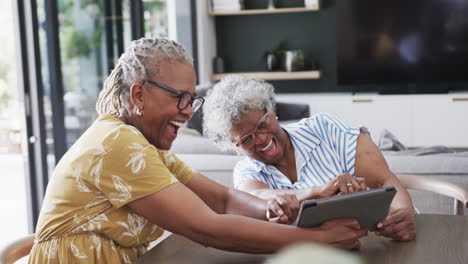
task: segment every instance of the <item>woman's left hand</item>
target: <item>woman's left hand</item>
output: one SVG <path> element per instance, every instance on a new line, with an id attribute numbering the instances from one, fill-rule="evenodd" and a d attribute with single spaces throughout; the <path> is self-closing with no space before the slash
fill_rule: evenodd
<path id="1" fill-rule="evenodd" d="M 266 217 L 269 222 L 285 224 L 288 224 L 293 222 L 297 216 L 299 209 L 300 205 L 299 201 L 295 195 L 287 194 L 277 194 L 274 199 L 268 200 L 267 205 Z"/>
<path id="2" fill-rule="evenodd" d="M 318 198 L 323 198 L 330 197 L 336 195 L 360 191 L 364 191 L 369 189 L 366 184 L 366 179 L 358 177 L 353 177 L 348 173 L 344 173 L 339 175 L 330 181 L 320 186 L 319 187 Z"/>

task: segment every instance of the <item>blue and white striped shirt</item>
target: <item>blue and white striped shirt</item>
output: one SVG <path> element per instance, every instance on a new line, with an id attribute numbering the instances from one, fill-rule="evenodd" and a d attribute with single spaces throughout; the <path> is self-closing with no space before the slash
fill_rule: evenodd
<path id="1" fill-rule="evenodd" d="M 299 122 L 283 126 L 289 135 L 294 147 L 296 164 L 298 179 L 294 184 L 281 172 L 273 166 L 261 162 L 247 157 L 238 162 L 234 170 L 234 185 L 236 188 L 242 183 L 247 180 L 256 180 L 264 183 L 272 189 L 302 189 L 323 184 L 344 173 L 348 173 L 354 176 L 356 147 L 360 129 L 351 127 L 344 122 L 329 114 L 323 113 L 319 113 L 309 118 L 303 119 Z"/>

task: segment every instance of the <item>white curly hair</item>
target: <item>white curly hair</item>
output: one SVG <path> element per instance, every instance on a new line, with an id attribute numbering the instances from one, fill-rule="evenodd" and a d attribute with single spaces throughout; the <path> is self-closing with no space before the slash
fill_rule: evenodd
<path id="1" fill-rule="evenodd" d="M 106 114 L 117 117 L 123 107 L 126 100 L 128 100 L 129 90 L 133 83 L 147 79 L 150 77 L 158 77 L 160 72 L 159 67 L 160 63 L 164 61 L 175 62 L 193 65 L 193 59 L 185 50 L 183 46 L 172 40 L 165 38 L 142 38 L 131 42 L 129 46 L 119 59 L 115 67 L 105 81 L 103 90 L 100 92 L 98 100 L 96 104 L 96 109 L 99 114 Z"/>
<path id="2" fill-rule="evenodd" d="M 231 150 L 235 148 L 230 139 L 230 133 L 232 126 L 236 124 L 243 115 L 252 110 L 261 109 L 269 112 L 274 111 L 274 89 L 272 85 L 262 80 L 256 80 L 240 75 L 229 75 L 224 78 L 211 89 L 206 96 L 203 108 L 204 132 L 209 138 L 213 142 L 222 150 Z"/>

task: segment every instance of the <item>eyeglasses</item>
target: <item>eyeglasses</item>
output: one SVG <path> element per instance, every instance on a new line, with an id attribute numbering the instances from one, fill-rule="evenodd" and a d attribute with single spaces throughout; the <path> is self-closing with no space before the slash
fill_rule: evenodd
<path id="1" fill-rule="evenodd" d="M 178 95 L 179 96 L 178 107 L 179 110 L 183 110 L 186 109 L 190 104 L 192 107 L 192 111 L 195 112 L 200 109 L 204 102 L 204 98 L 200 97 L 196 97 L 191 94 L 188 92 L 184 91 L 180 91 L 160 83 L 149 80 L 143 80 L 142 84 L 144 85 L 145 81 L 153 85 L 161 88 L 165 90 L 173 93 Z"/>
<path id="2" fill-rule="evenodd" d="M 265 133 L 269 130 L 271 123 L 271 113 L 269 112 L 260 118 L 254 130 L 244 135 L 235 143 L 236 147 L 242 146 L 244 148 L 248 149 L 252 148 L 255 142 L 255 138 L 257 133 Z"/>

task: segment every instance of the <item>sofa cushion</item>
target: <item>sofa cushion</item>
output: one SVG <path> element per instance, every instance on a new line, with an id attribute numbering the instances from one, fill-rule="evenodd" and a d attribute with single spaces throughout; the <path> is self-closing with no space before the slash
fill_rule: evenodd
<path id="1" fill-rule="evenodd" d="M 238 161 L 243 158 L 243 156 L 237 155 L 210 154 L 202 155 L 198 154 L 177 154 L 177 156 L 189 166 L 200 173 L 219 183 L 229 187 L 233 188 L 233 170 Z"/>
<path id="2" fill-rule="evenodd" d="M 203 134 L 203 109 L 200 109 L 192 115 L 192 117 L 187 123 L 187 127 L 197 130 L 200 134 Z M 197 96 L 205 97 L 207 93 L 208 90 L 212 88 L 214 84 L 210 82 L 202 84 L 201 84 L 196 87 L 196 90 Z"/>
<path id="3" fill-rule="evenodd" d="M 206 137 L 185 133 L 180 133 L 176 138 L 173 143 L 171 148 L 171 152 L 178 154 L 226 154 L 234 155 L 238 154 L 234 151 L 222 151 Z"/>
<path id="4" fill-rule="evenodd" d="M 297 104 L 289 103 L 277 102 L 275 105 L 275 110 L 279 121 L 284 121 L 299 120 L 310 116 L 310 106 L 307 104 Z"/>

